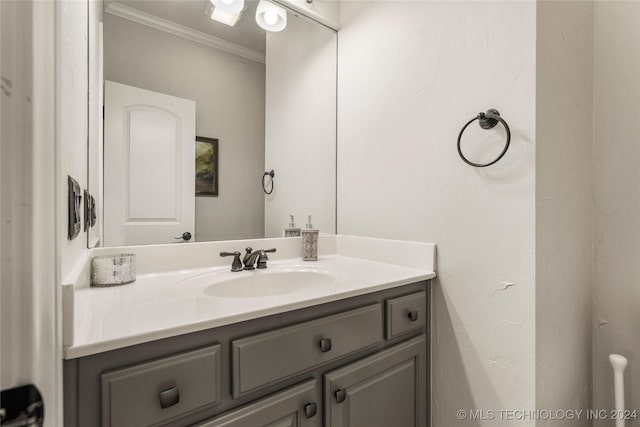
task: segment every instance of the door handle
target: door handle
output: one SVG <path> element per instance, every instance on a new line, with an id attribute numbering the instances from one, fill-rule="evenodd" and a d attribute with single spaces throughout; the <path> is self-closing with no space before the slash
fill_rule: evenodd
<path id="1" fill-rule="evenodd" d="M 175 237 L 176 241 L 177 240 L 181 239 L 185 241 L 189 241 L 192 237 L 191 233 L 189 232 L 185 232 L 179 237 Z"/>
<path id="2" fill-rule="evenodd" d="M 346 398 L 346 392 L 344 389 L 340 389 L 336 391 L 334 395 L 337 403 L 342 403 Z"/>
<path id="3" fill-rule="evenodd" d="M 414 311 L 409 311 L 408 316 L 408 318 L 412 321 L 416 321 L 418 318 L 418 311 L 416 310 L 412 310 Z"/>

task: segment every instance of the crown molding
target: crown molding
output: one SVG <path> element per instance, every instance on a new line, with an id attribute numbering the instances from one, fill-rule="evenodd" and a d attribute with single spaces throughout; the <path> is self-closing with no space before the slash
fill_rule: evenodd
<path id="1" fill-rule="evenodd" d="M 109 2 L 105 10 L 106 13 L 154 28 L 186 39 L 248 59 L 260 63 L 265 63 L 265 54 L 225 40 L 190 28 L 180 24 L 146 13 L 124 5 L 117 2 Z"/>

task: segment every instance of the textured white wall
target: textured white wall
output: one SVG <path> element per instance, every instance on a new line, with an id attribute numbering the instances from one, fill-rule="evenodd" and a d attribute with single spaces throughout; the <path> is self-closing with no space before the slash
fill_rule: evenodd
<path id="1" fill-rule="evenodd" d="M 295 215 L 296 226 L 304 228 L 308 213 L 312 215 L 313 226 L 323 232 L 335 234 L 336 168 L 336 84 L 337 36 L 334 31 L 309 20 L 289 14 L 287 28 L 281 32 L 267 34 L 265 161 L 265 170 L 275 170 L 273 193 L 265 197 L 265 237 L 281 237 L 289 222 L 289 214 Z"/>
<path id="2" fill-rule="evenodd" d="M 594 315 L 594 407 L 600 409 L 613 409 L 613 378 L 607 354 L 618 353 L 625 355 L 630 361 L 625 375 L 627 395 L 626 404 L 629 409 L 640 409 L 640 298 L 640 190 L 640 2 L 595 2 L 595 82 L 594 217 L 595 224 L 594 255 L 595 310 Z M 595 426 L 610 426 L 611 421 L 597 421 Z"/>
<path id="3" fill-rule="evenodd" d="M 219 139 L 219 197 L 196 197 L 196 237 L 197 241 L 255 238 L 264 236 L 264 199 L 260 183 L 264 162 L 265 66 L 176 36 L 108 14 L 104 18 L 105 79 L 196 101 L 196 135 Z"/>
<path id="4" fill-rule="evenodd" d="M 533 409 L 535 405 L 535 293 L 534 284 L 535 204 L 534 181 L 536 27 L 536 2 L 416 2 L 392 1 L 360 2 L 341 2 L 338 92 L 338 233 L 433 242 L 438 244 L 438 278 L 434 285 L 433 386 L 433 425 L 438 427 L 516 425 L 516 421 L 460 421 L 455 414 L 459 408 L 501 409 Z M 510 124 L 513 135 L 512 148 L 497 165 L 484 169 L 474 169 L 463 163 L 456 152 L 456 139 L 461 126 L 480 111 L 496 107 Z M 464 148 L 476 159 L 488 158 L 502 141 L 502 131 L 481 131 L 475 124 L 465 136 Z"/>
<path id="5" fill-rule="evenodd" d="M 591 275 L 592 245 L 592 203 L 593 101 L 593 1 L 543 1 L 537 3 L 536 144 L 536 400 L 537 409 L 591 409 L 592 284 Z M 592 422 L 584 415 L 577 420 L 562 420 L 562 425 L 587 426 Z M 557 421 L 543 420 L 537 422 L 537 426 L 557 425 Z"/>

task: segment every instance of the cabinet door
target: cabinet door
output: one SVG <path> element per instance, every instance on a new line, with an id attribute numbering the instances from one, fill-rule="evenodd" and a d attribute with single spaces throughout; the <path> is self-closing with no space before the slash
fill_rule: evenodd
<path id="1" fill-rule="evenodd" d="M 250 404 L 226 414 L 197 425 L 197 427 L 320 427 L 320 407 L 316 380 L 311 380 Z"/>
<path id="2" fill-rule="evenodd" d="M 426 383 L 427 377 L 426 358 L 427 354 L 426 339 L 423 335 L 324 375 L 325 411 L 325 419 L 328 427 L 425 427 L 427 423 Z"/>

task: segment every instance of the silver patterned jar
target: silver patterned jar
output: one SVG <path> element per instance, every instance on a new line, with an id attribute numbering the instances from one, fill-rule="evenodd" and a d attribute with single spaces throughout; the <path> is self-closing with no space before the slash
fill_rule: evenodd
<path id="1" fill-rule="evenodd" d="M 96 287 L 108 287 L 128 284 L 136 281 L 136 256 L 133 254 L 117 254 L 113 255 L 98 256 L 91 259 L 91 286 Z"/>

